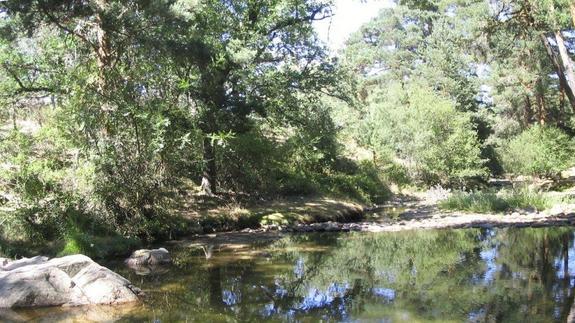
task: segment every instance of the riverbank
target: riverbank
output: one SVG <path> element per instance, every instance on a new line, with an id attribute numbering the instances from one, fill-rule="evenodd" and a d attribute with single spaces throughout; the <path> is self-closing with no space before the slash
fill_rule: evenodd
<path id="1" fill-rule="evenodd" d="M 398 196 L 393 198 L 384 205 L 376 207 L 368 207 L 353 201 L 324 196 L 308 197 L 294 197 L 265 201 L 245 203 L 223 203 L 217 200 L 212 204 L 205 201 L 174 216 L 187 223 L 187 228 L 170 237 L 167 241 L 181 240 L 199 244 L 247 244 L 252 240 L 275 239 L 289 233 L 322 232 L 391 232 L 409 230 L 453 228 L 533 227 L 542 227 L 575 225 L 575 204 L 558 205 L 542 212 L 527 209 L 497 214 L 488 214 L 440 210 L 436 202 L 420 195 Z M 38 249 L 22 243 L 17 249 L 19 256 L 29 256 L 40 254 L 52 256 L 79 253 L 86 254 L 97 259 L 127 256 L 136 245 L 126 243 L 125 254 L 115 249 L 113 253 L 104 250 L 108 244 L 105 238 L 84 235 L 73 241 L 66 241 L 67 246 L 90 246 L 77 251 L 62 252 L 62 243 L 45 244 Z M 155 243 L 166 243 L 163 239 Z M 113 245 L 120 245 L 114 241 Z"/>
<path id="2" fill-rule="evenodd" d="M 391 232 L 412 230 L 473 228 L 536 227 L 575 226 L 575 204 L 567 204 L 557 205 L 545 211 L 527 210 L 519 210 L 507 213 L 491 214 L 451 211 L 447 211 L 439 209 L 436 201 L 431 201 L 413 196 L 398 196 L 385 205 L 375 208 L 364 208 L 359 221 L 349 222 L 329 221 L 309 223 L 299 223 L 284 225 L 271 224 L 256 228 L 248 228 L 241 230 L 208 234 L 198 234 L 187 237 L 191 244 L 245 245 L 254 240 L 273 240 L 290 233 L 323 232 Z"/>
<path id="3" fill-rule="evenodd" d="M 188 232 L 195 233 L 208 233 L 246 230 L 275 227 L 279 228 L 332 221 L 343 223 L 361 221 L 367 207 L 355 201 L 327 196 L 314 196 L 310 197 L 287 197 L 271 200 L 239 202 L 222 202 L 206 196 L 194 206 L 181 211 L 177 216 L 191 225 Z"/>
<path id="4" fill-rule="evenodd" d="M 244 199 L 222 195 L 217 197 L 197 196 L 189 200 L 186 208 L 178 209 L 167 219 L 162 239 L 147 242 L 133 238 L 125 238 L 116 234 L 101 234 L 85 232 L 79 230 L 66 234 L 64 239 L 38 242 L 27 240 L 0 240 L 0 256 L 10 258 L 31 257 L 39 254 L 52 257 L 76 254 L 84 254 L 94 259 L 109 259 L 126 257 L 134 250 L 150 243 L 158 244 L 167 240 L 182 239 L 195 235 L 240 231 L 258 232 L 275 228 L 280 229 L 301 225 L 328 222 L 346 223 L 362 221 L 366 207 L 358 202 L 343 198 L 326 196 L 288 197 L 266 200 Z"/>

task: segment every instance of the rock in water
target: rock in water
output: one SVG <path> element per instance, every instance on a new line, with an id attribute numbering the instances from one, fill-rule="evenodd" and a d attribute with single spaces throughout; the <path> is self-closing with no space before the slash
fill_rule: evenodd
<path id="1" fill-rule="evenodd" d="M 14 268 L 11 266 L 16 262 L 11 262 L 0 271 L 0 308 L 48 306 L 68 306 L 102 304 L 112 305 L 138 301 L 141 291 L 132 285 L 128 280 L 106 268 L 97 264 L 88 257 L 81 255 L 74 255 L 36 263 L 28 261 L 28 264 L 22 264 Z M 6 267 L 13 268 L 6 271 Z"/>
<path id="2" fill-rule="evenodd" d="M 132 254 L 125 262 L 128 266 L 134 267 L 134 266 L 157 265 L 168 264 L 172 263 L 171 257 L 168 251 L 164 248 L 157 249 L 143 249 L 135 251 Z"/>

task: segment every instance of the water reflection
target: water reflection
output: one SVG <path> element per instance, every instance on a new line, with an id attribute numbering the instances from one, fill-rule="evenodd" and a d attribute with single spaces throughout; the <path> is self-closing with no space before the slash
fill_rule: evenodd
<path id="1" fill-rule="evenodd" d="M 479 322 L 534 322 L 565 321 L 575 318 L 575 239 L 572 228 L 539 229 L 449 230 L 370 234 L 314 234 L 289 236 L 276 241 L 239 250 L 227 251 L 212 247 L 208 260 L 204 249 L 183 248 L 173 253 L 176 264 L 168 273 L 158 271 L 142 277 L 119 265 L 115 269 L 143 288 L 148 296 L 143 308 L 122 315 L 119 321 L 259 321 L 263 319 L 283 321 L 354 321 L 359 320 L 393 322 L 460 321 Z"/>

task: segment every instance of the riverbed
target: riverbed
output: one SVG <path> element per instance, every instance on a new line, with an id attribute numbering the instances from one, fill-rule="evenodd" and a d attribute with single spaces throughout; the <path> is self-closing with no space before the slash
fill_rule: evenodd
<path id="1" fill-rule="evenodd" d="M 5 321 L 35 320 L 49 322 L 67 319 L 82 321 L 163 322 L 299 321 L 303 322 L 330 321 L 427 322 L 481 322 L 485 321 L 518 322 L 565 322 L 575 316 L 575 237 L 573 227 L 554 228 L 506 228 L 452 229 L 373 233 L 359 232 L 336 233 L 276 234 L 253 240 L 211 240 L 173 242 L 170 246 L 175 263 L 169 267 L 145 268 L 136 272 L 117 261 L 104 264 L 129 279 L 147 294 L 142 303 L 119 307 L 61 308 L 3 311 L 0 316 Z"/>

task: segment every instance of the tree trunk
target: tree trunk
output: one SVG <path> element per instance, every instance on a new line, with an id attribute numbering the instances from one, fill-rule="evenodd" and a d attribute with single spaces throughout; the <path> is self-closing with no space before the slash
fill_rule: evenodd
<path id="1" fill-rule="evenodd" d="M 574 27 L 575 25 L 575 2 L 571 1 L 570 6 L 570 10 L 573 22 Z"/>
<path id="2" fill-rule="evenodd" d="M 560 85 L 562 87 L 565 89 L 565 94 L 566 94 L 572 108 L 575 112 L 575 88 L 570 87 L 566 76 L 564 67 L 559 58 L 551 46 L 546 36 L 542 34 L 541 37 L 543 43 L 545 47 L 549 57 L 554 65 L 559 79 Z"/>
<path id="3" fill-rule="evenodd" d="M 575 79 L 574 64 L 570 56 L 565 43 L 562 33 L 559 31 L 555 31 L 555 37 L 559 51 L 562 63 L 565 70 L 565 73 L 567 77 L 569 86 L 572 90 L 575 89 Z"/>
<path id="4" fill-rule="evenodd" d="M 555 31 L 555 37 L 558 47 L 561 59 L 567 80 L 567 83 L 572 92 L 575 93 L 575 77 L 574 64 L 570 57 L 567 49 L 565 44 L 563 36 L 560 31 Z"/>
<path id="5" fill-rule="evenodd" d="M 107 0 L 95 0 L 97 11 L 95 17 L 96 25 L 95 29 L 96 39 L 97 41 L 95 50 L 98 69 L 98 88 L 101 92 L 105 91 L 107 85 L 105 72 L 111 66 L 111 52 L 110 45 L 107 33 L 103 25 L 103 12 L 105 11 L 107 4 Z"/>
<path id="6" fill-rule="evenodd" d="M 216 176 L 217 172 L 215 156 L 215 148 L 212 142 L 211 138 L 205 137 L 203 144 L 203 155 L 204 169 L 202 177 L 201 188 L 203 192 L 209 196 L 214 196 L 214 194 L 217 190 L 217 185 Z"/>
<path id="7" fill-rule="evenodd" d="M 564 87 L 560 85 L 560 95 L 559 110 L 559 114 L 556 121 L 558 126 L 562 126 L 564 124 L 565 110 L 565 101 L 566 96 L 565 95 L 565 91 Z"/>
<path id="8" fill-rule="evenodd" d="M 15 104 L 13 104 L 12 113 L 12 120 L 13 130 L 16 131 L 18 129 L 17 124 L 17 105 Z"/>
<path id="9" fill-rule="evenodd" d="M 569 90 L 567 94 L 571 93 L 569 99 L 574 112 L 575 110 L 575 103 L 571 100 L 575 93 L 575 74 L 572 61 L 567 50 L 562 33 L 561 34 L 560 28 L 555 19 L 556 15 L 555 8 L 553 1 L 549 1 L 548 4 L 549 8 L 551 21 L 551 25 L 554 31 L 554 37 L 557 44 L 558 49 L 559 53 L 559 59 L 556 58 L 554 64 L 558 65 L 563 69 L 563 73 L 564 87 Z M 573 10 L 573 0 L 571 0 L 570 9 Z"/>
<path id="10" fill-rule="evenodd" d="M 529 125 L 531 121 L 533 114 L 531 102 L 529 95 L 526 95 L 525 101 L 524 116 L 524 126 L 526 129 Z"/>
<path id="11" fill-rule="evenodd" d="M 538 111 L 538 120 L 540 125 L 545 125 L 546 119 L 546 114 L 547 108 L 546 110 L 545 94 L 543 85 L 541 79 L 538 79 L 537 82 L 535 89 L 535 93 Z"/>

